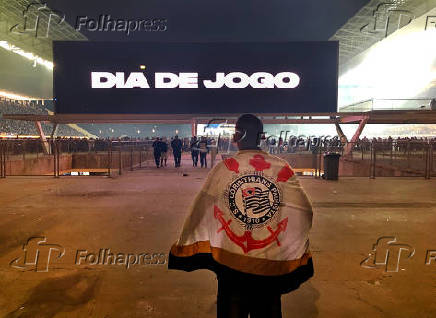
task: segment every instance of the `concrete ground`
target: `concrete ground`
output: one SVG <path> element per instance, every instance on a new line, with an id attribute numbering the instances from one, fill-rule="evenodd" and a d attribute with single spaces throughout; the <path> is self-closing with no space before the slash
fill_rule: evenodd
<path id="1" fill-rule="evenodd" d="M 98 254 L 100 249 L 110 249 L 112 253 L 168 253 L 169 248 L 178 235 L 191 200 L 203 183 L 207 170 L 190 168 L 187 160 L 181 169 L 169 168 L 162 169 L 148 168 L 125 173 L 122 177 L 65 177 L 58 179 L 47 177 L 15 177 L 0 180 L 0 317 L 159 317 L 207 318 L 216 316 L 216 281 L 213 273 L 203 270 L 190 273 L 166 270 L 166 265 L 132 265 L 127 269 L 125 265 L 91 265 L 91 257 L 87 263 L 75 264 L 77 250 Z M 428 180 L 421 178 L 344 178 L 336 182 L 302 177 L 302 183 L 314 205 L 314 217 L 311 235 L 311 249 L 314 256 L 315 276 L 298 290 L 282 297 L 283 317 L 436 317 L 436 260 L 429 265 L 425 264 L 427 250 L 436 250 L 435 226 L 436 222 L 436 179 Z M 386 272 L 383 265 L 372 268 L 361 267 L 360 263 L 367 257 L 377 239 L 382 236 L 395 236 L 398 243 L 408 244 L 408 250 L 415 249 L 414 255 L 407 259 L 407 251 L 402 251 L 398 272 Z M 23 264 L 23 246 L 30 237 L 45 237 L 47 241 L 36 245 L 33 239 L 26 248 L 29 262 L 35 259 L 36 248 L 40 251 L 37 270 L 44 270 L 48 251 L 53 248 L 47 272 L 36 272 L 34 264 Z M 391 245 L 389 263 L 399 246 Z M 60 258 L 56 258 L 64 247 L 66 253 Z"/>

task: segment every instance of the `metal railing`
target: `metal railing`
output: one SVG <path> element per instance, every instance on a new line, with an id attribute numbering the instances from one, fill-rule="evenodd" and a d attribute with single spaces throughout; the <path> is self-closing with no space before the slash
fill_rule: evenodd
<path id="1" fill-rule="evenodd" d="M 6 139 L 0 139 L 0 177 L 13 176 L 51 176 L 55 177 L 86 174 L 110 176 L 116 174 L 120 175 L 124 172 L 154 166 L 154 161 L 151 140 L 138 141 L 132 140 L 124 140 L 48 139 L 48 153 L 44 152 L 40 139 Z M 282 147 L 267 149 L 274 154 L 288 154 L 304 157 L 302 168 L 313 169 L 315 177 L 320 177 L 323 172 L 323 155 L 328 152 L 341 153 L 339 176 L 360 176 L 373 178 L 383 176 L 410 176 L 430 178 L 436 176 L 436 139 L 425 140 L 413 139 L 395 139 L 393 140 L 363 140 L 347 145 L 351 150 L 347 153 L 343 152 L 346 145 L 338 140 L 332 142 L 315 145 L 292 147 L 286 144 Z"/>
<path id="2" fill-rule="evenodd" d="M 47 151 L 45 152 L 40 139 L 14 139 L 6 138 L 0 140 L 0 177 L 13 176 L 52 176 L 57 177 L 71 175 L 95 175 L 112 176 L 114 171 L 121 175 L 126 170 L 133 170 L 147 166 L 152 159 L 151 141 L 110 140 L 74 139 L 64 138 L 49 139 Z"/>
<path id="3" fill-rule="evenodd" d="M 367 177 L 371 178 L 380 177 L 406 177 L 408 176 L 430 178 L 436 176 L 436 139 L 387 139 L 385 140 L 363 140 L 353 143 L 349 143 L 345 144 L 339 141 L 331 143 L 324 143 L 316 145 L 289 147 L 285 144 L 284 148 L 277 147 L 270 149 L 270 153 L 279 155 L 288 159 L 292 166 L 296 159 L 299 163 L 297 168 L 307 169 L 313 171 L 313 177 L 322 177 L 324 170 L 324 154 L 329 153 L 337 153 L 341 155 L 339 167 L 339 176 L 360 177 Z M 348 152 L 344 151 L 347 149 L 351 150 Z M 300 158 L 299 162 L 296 158 Z"/>
<path id="4" fill-rule="evenodd" d="M 431 98 L 404 99 L 378 99 L 375 98 L 361 101 L 355 103 L 340 107 L 338 112 L 362 112 L 378 110 L 388 110 L 392 111 L 399 110 L 431 110 Z"/>
<path id="5" fill-rule="evenodd" d="M 436 176 L 436 140 L 432 139 L 428 140 L 406 139 L 377 141 L 376 140 L 352 142 L 351 150 L 349 154 L 344 155 L 344 147 L 339 147 L 336 152 L 342 154 L 340 176 L 367 176 L 371 178 L 386 176 L 406 176 L 423 177 L 427 179 Z M 326 149 L 319 149 L 320 156 Z"/>

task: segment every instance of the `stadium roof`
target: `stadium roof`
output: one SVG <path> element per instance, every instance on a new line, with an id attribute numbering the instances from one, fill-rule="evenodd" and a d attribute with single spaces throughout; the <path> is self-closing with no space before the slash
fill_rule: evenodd
<path id="1" fill-rule="evenodd" d="M 4 1 L 0 1 L 0 40 L 4 40 L 22 49 L 47 60 L 52 61 L 52 40 L 87 40 L 87 38 L 76 30 L 65 21 L 65 17 L 63 13 L 49 8 L 44 4 L 29 0 L 8 0 Z"/>
<path id="2" fill-rule="evenodd" d="M 330 39 L 339 41 L 339 59 L 341 66 L 351 58 L 364 51 L 373 45 L 398 29 L 406 25 L 413 19 L 422 15 L 436 7 L 436 0 L 389 0 L 385 1 L 377 0 L 371 0 L 368 4 L 363 7 L 338 30 Z"/>
<path id="3" fill-rule="evenodd" d="M 32 0 L 9 0 L 0 2 L 0 40 L 4 40 L 24 50 L 39 56 L 44 59 L 52 61 L 52 40 L 88 40 L 85 36 L 68 24 L 63 13 L 49 8 L 45 4 Z M 408 24 L 410 20 L 427 12 L 436 6 L 436 0 L 371 0 L 363 7 L 340 28 L 330 39 L 339 41 L 340 50 L 339 55 L 341 65 L 345 64 L 348 60 L 367 49 L 396 30 Z M 32 30 L 38 22 L 38 34 Z"/>
<path id="4" fill-rule="evenodd" d="M 0 40 L 5 40 L 14 45 L 52 62 L 52 40 L 87 40 L 87 38 L 67 23 L 62 12 L 51 9 L 44 4 L 31 0 L 9 0 L 0 2 Z M 339 41 L 340 50 L 339 54 L 341 66 L 353 57 L 367 49 L 396 30 L 408 24 L 411 18 L 417 17 L 436 7 L 436 0 L 370 0 L 368 4 L 363 7 L 338 30 L 330 39 Z M 38 34 L 33 29 L 37 23 Z"/>

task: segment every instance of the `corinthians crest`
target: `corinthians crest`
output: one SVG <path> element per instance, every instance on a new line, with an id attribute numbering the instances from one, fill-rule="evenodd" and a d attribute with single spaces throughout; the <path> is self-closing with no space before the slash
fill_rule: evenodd
<path id="1" fill-rule="evenodd" d="M 281 194 L 278 186 L 270 179 L 260 173 L 249 173 L 240 175 L 230 183 L 225 193 L 225 197 L 232 216 L 249 230 L 255 227 L 263 227 L 273 219 L 279 208 L 281 198 Z"/>

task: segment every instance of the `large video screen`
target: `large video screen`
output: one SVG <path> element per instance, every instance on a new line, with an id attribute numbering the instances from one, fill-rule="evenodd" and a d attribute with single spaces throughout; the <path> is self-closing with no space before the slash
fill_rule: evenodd
<path id="1" fill-rule="evenodd" d="M 337 112 L 338 61 L 338 43 L 329 41 L 317 42 L 211 43 L 161 43 L 139 42 L 93 42 L 59 41 L 53 43 L 54 63 L 54 89 L 56 113 L 191 114 L 254 113 L 290 113 Z"/>

